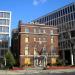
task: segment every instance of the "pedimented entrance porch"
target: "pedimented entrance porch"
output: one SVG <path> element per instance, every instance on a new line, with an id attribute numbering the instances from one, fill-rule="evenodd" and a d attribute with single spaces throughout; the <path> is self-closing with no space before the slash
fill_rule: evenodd
<path id="1" fill-rule="evenodd" d="M 43 55 L 45 56 L 39 55 L 38 56 L 34 56 L 34 67 L 45 67 L 47 64 L 47 56 Z"/>

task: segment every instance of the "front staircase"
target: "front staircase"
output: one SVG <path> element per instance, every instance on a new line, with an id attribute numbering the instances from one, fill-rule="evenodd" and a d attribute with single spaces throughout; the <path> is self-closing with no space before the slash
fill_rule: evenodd
<path id="1" fill-rule="evenodd" d="M 43 67 L 27 67 L 29 68 L 25 68 L 25 70 L 43 70 Z"/>

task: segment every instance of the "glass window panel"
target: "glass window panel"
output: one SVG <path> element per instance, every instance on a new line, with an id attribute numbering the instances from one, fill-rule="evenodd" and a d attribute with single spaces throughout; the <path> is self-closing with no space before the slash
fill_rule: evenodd
<path id="1" fill-rule="evenodd" d="M 35 50 L 37 50 L 34 46 L 34 55 L 38 55 L 38 52 Z"/>
<path id="2" fill-rule="evenodd" d="M 2 30 L 4 32 L 9 32 L 9 28 L 7 27 L 3 27 Z"/>
<path id="3" fill-rule="evenodd" d="M 3 14 L 5 18 L 10 18 L 10 13 L 4 12 Z"/>
<path id="4" fill-rule="evenodd" d="M 70 15 L 69 13 L 68 17 L 68 21 L 70 21 L 71 20 Z"/>
<path id="5" fill-rule="evenodd" d="M 34 38 L 34 41 L 36 41 L 36 38 Z"/>
<path id="6" fill-rule="evenodd" d="M 1 34 L 0 36 L 0 40 L 8 40 L 9 36 L 10 35 L 5 34 L 7 35 L 3 34 L 5 35 Z"/>
<path id="7" fill-rule="evenodd" d="M 65 14 L 65 10 L 63 8 L 63 16 Z"/>
<path id="8" fill-rule="evenodd" d="M 1 50 L 1 56 L 4 56 L 4 50 Z"/>
<path id="9" fill-rule="evenodd" d="M 74 14 L 74 20 L 75 18 L 75 12 Z"/>
<path id="10" fill-rule="evenodd" d="M 39 31 L 40 34 L 42 32 L 40 28 Z"/>
<path id="11" fill-rule="evenodd" d="M 74 11 L 73 10 L 72 6 L 70 6 L 70 12 Z"/>
<path id="12" fill-rule="evenodd" d="M 3 17 L 3 12 L 0 12 L 0 17 Z"/>
<path id="13" fill-rule="evenodd" d="M 6 25 L 6 20 L 4 19 L 0 19 L 0 25 Z"/>
<path id="14" fill-rule="evenodd" d="M 9 25 L 10 21 L 8 20 L 6 20 L 6 24 Z"/>
<path id="15" fill-rule="evenodd" d="M 28 47 L 29 46 L 25 47 L 25 55 L 28 55 Z"/>
<path id="16" fill-rule="evenodd" d="M 70 8 L 68 6 L 67 10 L 68 8 L 68 13 L 70 13 Z"/>
<path id="17" fill-rule="evenodd" d="M 46 33 L 46 31 L 47 30 L 43 29 L 43 33 Z"/>
<path id="18" fill-rule="evenodd" d="M 2 27 L 0 27 L 0 32 L 2 32 Z"/>
<path id="19" fill-rule="evenodd" d="M 29 33 L 29 29 L 27 28 L 25 28 L 25 32 L 28 33 Z"/>
<path id="20" fill-rule="evenodd" d="M 65 8 L 65 14 L 67 14 L 67 8 Z"/>
<path id="21" fill-rule="evenodd" d="M 75 5 L 73 5 L 73 11 L 75 11 Z"/>
<path id="22" fill-rule="evenodd" d="M 51 44 L 55 43 L 54 42 L 54 41 L 51 37 Z"/>
<path id="23" fill-rule="evenodd" d="M 73 20 L 73 13 L 71 13 L 71 20 Z"/>
<path id="24" fill-rule="evenodd" d="M 35 28 L 34 29 L 34 33 L 36 33 L 37 32 Z"/>
<path id="25" fill-rule="evenodd" d="M 25 38 L 25 43 L 28 43 L 28 37 Z"/>
<path id="26" fill-rule="evenodd" d="M 68 16 L 66 14 L 66 22 L 68 22 Z"/>
<path id="27" fill-rule="evenodd" d="M 61 17 L 62 15 L 62 9 L 61 11 Z"/>
<path id="28" fill-rule="evenodd" d="M 50 34 L 53 35 L 53 30 L 50 30 Z"/>

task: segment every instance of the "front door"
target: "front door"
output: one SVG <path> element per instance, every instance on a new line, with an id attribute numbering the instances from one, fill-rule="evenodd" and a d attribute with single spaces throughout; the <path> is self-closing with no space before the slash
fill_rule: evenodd
<path id="1" fill-rule="evenodd" d="M 47 58 L 46 60 L 45 56 L 41 56 L 39 57 L 34 57 L 34 66 L 37 67 L 45 67 L 46 66 Z"/>

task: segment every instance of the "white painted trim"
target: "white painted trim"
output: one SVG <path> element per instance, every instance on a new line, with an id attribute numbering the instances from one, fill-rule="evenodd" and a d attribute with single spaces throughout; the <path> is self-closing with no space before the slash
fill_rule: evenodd
<path id="1" fill-rule="evenodd" d="M 60 55 L 21 55 L 19 56 L 31 57 L 37 57 L 35 56 L 39 57 L 42 56 L 53 57 L 58 57 Z"/>
<path id="2" fill-rule="evenodd" d="M 9 32 L 0 32 L 0 34 L 9 34 Z"/>
<path id="3" fill-rule="evenodd" d="M 44 25 L 32 24 L 25 24 L 20 26 L 29 27 L 38 27 L 43 28 L 54 29 L 59 29 L 57 27 L 47 26 L 49 25 Z"/>
<path id="4" fill-rule="evenodd" d="M 33 33 L 35 32 L 31 33 L 33 32 L 28 33 L 24 32 L 18 32 L 21 34 L 27 34 L 38 35 L 48 35 L 53 36 L 58 35 L 60 34 L 53 34 L 53 35 L 46 33 Z"/>
<path id="5" fill-rule="evenodd" d="M 2 27 L 9 27 L 9 25 L 0 25 Z"/>
<path id="6" fill-rule="evenodd" d="M 6 12 L 10 13 L 12 11 L 5 11 L 1 10 L 0 12 Z"/>

